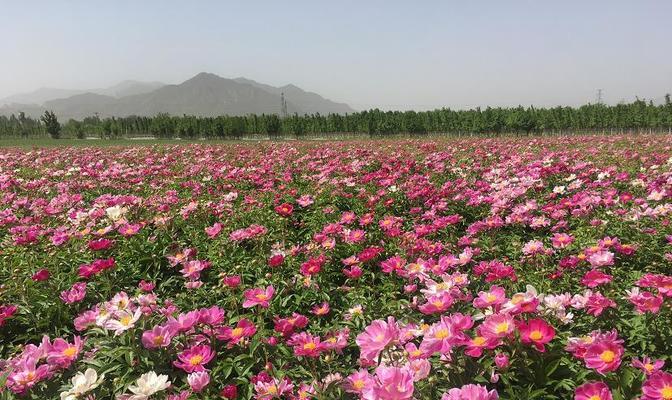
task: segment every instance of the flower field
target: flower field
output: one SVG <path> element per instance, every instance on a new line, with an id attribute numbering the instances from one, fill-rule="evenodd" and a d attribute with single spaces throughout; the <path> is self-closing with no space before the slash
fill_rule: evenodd
<path id="1" fill-rule="evenodd" d="M 428 399 L 457 400 L 486 399 L 671 400 L 672 388 L 672 135 L 603 137 L 591 136 L 536 138 L 165 145 L 109 147 L 0 148 L 0 398 L 55 399 Z"/>

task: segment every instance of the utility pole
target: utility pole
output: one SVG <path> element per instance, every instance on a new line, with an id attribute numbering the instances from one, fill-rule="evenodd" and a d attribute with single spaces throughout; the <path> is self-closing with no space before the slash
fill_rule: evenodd
<path id="1" fill-rule="evenodd" d="M 597 104 L 603 104 L 603 96 L 602 98 L 603 90 L 601 89 L 597 89 Z"/>
<path id="2" fill-rule="evenodd" d="M 281 117 L 283 118 L 287 118 L 288 115 L 287 106 L 286 100 L 284 96 L 284 92 L 282 92 L 281 95 Z"/>

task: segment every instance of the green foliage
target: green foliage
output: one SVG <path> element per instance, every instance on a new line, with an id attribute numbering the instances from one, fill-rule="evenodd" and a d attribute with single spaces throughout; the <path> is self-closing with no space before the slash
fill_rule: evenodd
<path id="1" fill-rule="evenodd" d="M 50 137 L 54 139 L 60 139 L 61 126 L 57 119 L 56 114 L 52 111 L 45 111 L 45 112 L 41 119 L 45 126 L 45 128 Z"/>
<path id="2" fill-rule="evenodd" d="M 631 103 L 608 106 L 601 104 L 589 104 L 577 108 L 569 107 L 539 108 L 534 107 L 494 108 L 463 110 L 440 109 L 431 111 L 383 111 L 375 109 L 345 115 L 333 114 L 292 115 L 283 119 L 275 114 L 205 117 L 187 116 L 173 116 L 164 113 L 151 117 L 135 116 L 106 118 L 102 119 L 97 116 L 87 117 L 79 123 L 71 119 L 64 127 L 64 136 L 80 138 L 95 136 L 110 139 L 134 136 L 154 136 L 160 138 L 170 138 L 195 139 L 200 138 L 223 139 L 239 139 L 246 135 L 262 135 L 270 137 L 289 135 L 300 137 L 310 134 L 317 134 L 327 137 L 333 134 L 359 134 L 373 136 L 384 136 L 400 134 L 418 135 L 431 132 L 461 135 L 485 135 L 549 133 L 569 134 L 591 132 L 668 131 L 672 130 L 672 103 L 668 94 L 665 104 L 657 105 L 639 99 Z M 51 132 L 46 125 L 21 113 L 17 116 L 0 116 L 0 137 L 39 137 Z M 48 120 L 56 119 L 51 112 Z"/>

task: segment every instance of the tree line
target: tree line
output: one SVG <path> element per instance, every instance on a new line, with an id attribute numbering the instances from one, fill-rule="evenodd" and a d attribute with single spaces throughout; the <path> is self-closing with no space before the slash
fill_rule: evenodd
<path id="1" fill-rule="evenodd" d="M 555 107 L 551 108 L 521 107 L 503 108 L 493 107 L 464 110 L 439 109 L 431 111 L 383 111 L 375 109 L 343 115 L 335 114 L 294 115 L 283 118 L 276 114 L 207 117 L 159 115 L 150 117 L 142 116 L 115 117 L 103 118 L 93 116 L 78 120 L 71 119 L 61 124 L 49 110 L 39 119 L 30 118 L 23 114 L 0 117 L 0 138 L 66 137 L 83 139 L 92 136 L 107 139 L 144 136 L 191 139 L 201 138 L 224 139 L 238 139 L 249 135 L 292 136 L 343 134 L 359 134 L 373 136 L 404 134 L 419 135 L 429 133 L 464 134 L 487 134 L 494 135 L 506 133 L 531 134 L 552 132 L 563 133 L 612 130 L 621 131 L 640 131 L 645 130 L 672 131 L 672 102 L 667 94 L 664 104 L 656 105 L 639 99 L 633 102 L 614 105 L 590 104 L 577 107 Z"/>

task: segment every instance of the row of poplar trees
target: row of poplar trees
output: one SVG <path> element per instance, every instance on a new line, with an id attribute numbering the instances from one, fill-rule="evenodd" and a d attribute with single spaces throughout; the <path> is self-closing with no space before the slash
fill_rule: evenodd
<path id="1" fill-rule="evenodd" d="M 209 117 L 158 115 L 150 117 L 137 116 L 101 118 L 95 115 L 81 120 L 69 120 L 61 125 L 53 113 L 48 111 L 38 120 L 23 115 L 0 116 L 0 138 L 35 137 L 67 137 L 76 138 L 97 137 L 110 139 L 143 136 L 191 139 L 201 138 L 224 139 L 237 139 L 252 135 L 283 136 L 333 135 L 342 134 L 380 136 L 401 134 L 420 135 L 427 133 L 466 134 L 488 134 L 493 135 L 509 133 L 527 134 L 548 133 L 655 131 L 672 131 L 672 102 L 667 94 L 664 104 L 657 105 L 642 100 L 616 105 L 592 104 L 576 107 L 537 108 L 533 107 L 493 108 L 462 110 L 441 109 L 420 112 L 410 111 L 383 111 L 376 109 L 343 115 L 335 114 L 294 115 L 282 118 L 275 114 Z"/>

